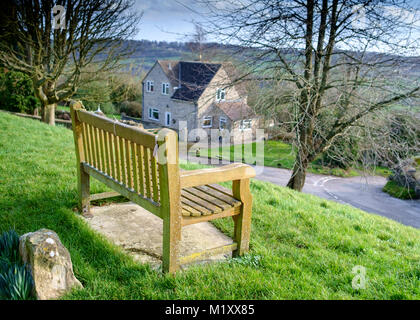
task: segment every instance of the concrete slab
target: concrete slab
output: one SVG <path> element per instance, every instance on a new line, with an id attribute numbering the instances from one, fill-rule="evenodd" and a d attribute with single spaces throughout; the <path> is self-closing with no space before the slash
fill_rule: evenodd
<path id="1" fill-rule="evenodd" d="M 156 268 L 161 265 L 163 224 L 161 219 L 132 202 L 128 202 L 99 207 L 91 207 L 91 217 L 84 217 L 85 221 L 95 230 L 99 232 L 115 244 L 122 247 L 127 253 L 133 256 L 135 260 L 141 263 L 148 263 Z M 200 223 L 186 226 L 182 228 L 182 238 L 180 248 L 180 255 L 185 256 L 208 249 L 230 244 L 233 242 L 231 238 L 225 235 L 216 228 L 209 222 Z M 231 253 L 212 256 L 198 262 L 201 263 L 224 260 L 231 256 Z"/>

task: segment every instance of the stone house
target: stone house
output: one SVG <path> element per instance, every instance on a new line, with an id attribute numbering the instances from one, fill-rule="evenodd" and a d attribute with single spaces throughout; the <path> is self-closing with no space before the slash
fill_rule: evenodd
<path id="1" fill-rule="evenodd" d="M 146 75 L 142 82 L 143 88 L 142 115 L 143 121 L 153 123 L 157 126 L 168 127 L 178 131 L 181 137 L 185 128 L 181 125 L 185 124 L 188 132 L 188 141 L 198 141 L 213 134 L 213 138 L 225 142 L 230 142 L 234 140 L 233 136 L 243 135 L 255 137 L 255 130 L 259 124 L 260 120 L 248 105 L 246 92 L 237 85 L 233 85 L 229 73 L 231 66 L 214 63 L 158 60 Z M 230 134 L 234 130 L 234 135 Z"/>

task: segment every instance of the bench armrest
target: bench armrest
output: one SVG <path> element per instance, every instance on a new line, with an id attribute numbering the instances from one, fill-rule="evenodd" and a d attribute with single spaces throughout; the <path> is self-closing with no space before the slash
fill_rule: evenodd
<path id="1" fill-rule="evenodd" d="M 251 178 L 256 176 L 254 168 L 248 165 L 240 163 L 235 163 L 224 166 L 215 168 L 193 170 L 187 171 L 182 171 L 180 174 L 180 178 L 181 188 L 197 186 L 208 184 L 217 183 L 228 181 L 238 180 Z"/>

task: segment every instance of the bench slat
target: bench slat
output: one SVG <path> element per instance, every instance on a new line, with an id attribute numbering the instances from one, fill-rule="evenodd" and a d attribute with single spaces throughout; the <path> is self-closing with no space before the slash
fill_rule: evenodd
<path id="1" fill-rule="evenodd" d="M 235 207 L 241 205 L 241 201 L 234 199 L 232 194 L 228 196 L 228 194 L 230 190 L 217 185 L 213 185 L 213 188 L 208 185 L 207 185 L 195 187 L 197 189 L 211 195 L 211 196 L 221 200 L 227 203 L 231 206 Z M 217 186 L 221 188 L 214 187 Z"/>
<path id="2" fill-rule="evenodd" d="M 139 145 L 137 145 L 137 155 L 138 171 L 139 189 L 140 193 L 144 195 L 144 178 L 143 153 L 144 151 L 143 146 Z"/>
<path id="3" fill-rule="evenodd" d="M 117 174 L 116 173 L 116 168 L 114 155 L 115 153 L 115 148 L 114 135 L 110 133 L 108 133 L 109 137 L 109 142 L 110 148 L 109 152 L 110 152 L 111 172 L 111 174 L 110 175 L 115 178 Z"/>
<path id="4" fill-rule="evenodd" d="M 106 170 L 105 172 L 110 176 L 112 176 L 111 169 L 111 167 L 109 157 L 109 141 L 108 132 L 104 131 L 103 132 L 104 149 L 105 156 L 104 154 L 104 159 L 106 166 Z"/>
<path id="5" fill-rule="evenodd" d="M 182 199 L 183 198 L 187 199 L 195 203 L 201 205 L 199 206 L 204 207 L 210 211 L 210 213 L 216 213 L 224 211 L 221 208 L 214 205 L 190 193 L 185 190 L 181 190 Z"/>
<path id="6" fill-rule="evenodd" d="M 183 190 L 185 190 L 190 193 L 214 205 L 221 208 L 223 210 L 228 209 L 232 207 L 230 204 L 221 200 L 216 197 L 197 188 L 187 188 Z"/>
<path id="7" fill-rule="evenodd" d="M 133 185 L 132 172 L 131 153 L 130 155 L 131 149 L 131 143 L 129 140 L 125 140 L 125 153 L 126 159 L 125 157 L 126 162 L 125 163 L 127 178 L 127 186 L 132 189 L 134 189 Z"/>
<path id="8" fill-rule="evenodd" d="M 186 210 L 190 212 L 192 216 L 193 216 L 209 215 L 213 213 L 207 208 L 189 200 L 190 199 L 181 196 L 181 206 L 186 208 Z"/>
<path id="9" fill-rule="evenodd" d="M 145 175 L 145 193 L 144 193 L 147 198 L 151 198 L 151 193 L 152 195 L 151 189 L 151 185 L 150 180 L 151 182 L 150 175 L 150 149 L 148 148 L 143 148 L 143 152 L 144 160 L 143 160 Z"/>
<path id="10" fill-rule="evenodd" d="M 121 175 L 121 179 L 120 181 L 122 184 L 127 186 L 126 166 L 125 153 L 125 147 L 124 138 L 120 137 L 119 136 L 120 158 Z"/>
<path id="11" fill-rule="evenodd" d="M 90 151 L 88 147 L 88 143 L 87 128 L 86 129 L 87 124 L 83 123 L 82 124 L 82 129 L 83 147 L 84 155 L 85 159 L 82 159 L 85 161 L 90 163 L 91 161 L 90 155 L 89 153 Z"/>
<path id="12" fill-rule="evenodd" d="M 157 165 L 155 157 L 152 154 L 151 157 L 151 166 L 152 180 L 153 190 L 153 199 L 155 202 L 159 202 L 159 197 L 158 184 L 159 184 L 158 180 L 157 169 Z"/>
<path id="13" fill-rule="evenodd" d="M 138 176 L 138 171 L 137 164 L 138 166 L 137 153 L 137 145 L 134 143 L 132 143 L 131 146 L 132 171 L 133 177 L 133 189 L 138 193 L 139 193 Z"/>

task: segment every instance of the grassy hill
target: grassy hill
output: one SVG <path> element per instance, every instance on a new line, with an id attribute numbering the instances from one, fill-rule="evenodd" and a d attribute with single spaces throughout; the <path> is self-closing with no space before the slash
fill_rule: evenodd
<path id="1" fill-rule="evenodd" d="M 92 230 L 73 210 L 77 202 L 75 159 L 72 134 L 70 130 L 59 127 L 51 127 L 37 121 L 20 118 L 0 112 L 0 232 L 14 228 L 21 234 L 43 228 L 56 230 L 64 245 L 70 250 L 76 276 L 84 284 L 84 289 L 73 292 L 65 297 L 75 299 L 328 299 L 420 299 L 420 230 L 404 226 L 393 221 L 349 207 L 267 183 L 252 181 L 251 187 L 254 198 L 251 249 L 250 254 L 242 258 L 216 264 L 195 266 L 174 276 L 167 275 L 151 270 L 149 266 L 137 264 L 119 248 L 110 243 L 102 236 Z M 365 289 L 356 290 L 352 288 L 353 270 L 356 265 L 366 267 L 367 284 Z M 232 231 L 231 219 L 222 219 L 215 225 L 230 236 Z M 93 192 L 107 191 L 106 187 L 94 181 L 92 185 Z M 194 168 L 193 164 L 184 168 Z"/>

